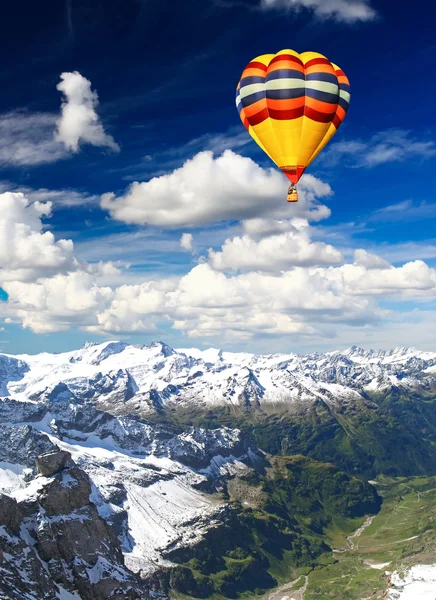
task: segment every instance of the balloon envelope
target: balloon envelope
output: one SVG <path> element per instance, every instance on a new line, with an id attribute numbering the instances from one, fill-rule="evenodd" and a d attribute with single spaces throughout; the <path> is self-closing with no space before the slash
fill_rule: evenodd
<path id="1" fill-rule="evenodd" d="M 305 170 L 336 132 L 346 115 L 350 100 L 350 87 L 348 79 L 342 70 L 321 54 L 313 52 L 298 53 L 288 49 L 275 54 L 267 54 L 257 57 L 251 61 L 243 72 L 236 93 L 236 103 L 242 122 L 254 140 L 283 172 L 292 183 L 296 184 Z"/>

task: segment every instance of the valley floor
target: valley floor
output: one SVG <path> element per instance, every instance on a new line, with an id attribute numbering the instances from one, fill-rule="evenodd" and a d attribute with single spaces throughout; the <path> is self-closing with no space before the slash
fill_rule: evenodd
<path id="1" fill-rule="evenodd" d="M 321 556 L 320 565 L 311 571 L 300 569 L 294 581 L 286 583 L 267 593 L 257 600 L 417 600 L 436 600 L 436 594 L 436 477 L 404 478 L 393 478 L 379 477 L 376 482 L 378 491 L 383 497 L 383 505 L 379 514 L 362 522 L 350 536 L 338 535 L 337 531 L 330 531 L 330 544 L 335 552 Z M 174 599 L 181 600 L 189 597 L 177 595 Z M 430 565 L 424 569 L 415 565 Z M 213 600 L 222 600 L 217 595 Z"/>
<path id="2" fill-rule="evenodd" d="M 399 577 L 392 574 L 397 571 L 404 572 L 412 566 L 419 564 L 431 564 L 436 562 L 436 531 L 433 527 L 436 521 L 436 477 L 422 478 L 389 478 L 379 477 L 377 483 L 377 488 L 384 501 L 379 515 L 369 519 L 351 536 L 343 540 L 341 545 L 336 539 L 336 550 L 333 554 L 333 562 L 323 567 L 318 567 L 309 574 L 307 588 L 304 594 L 304 600 L 322 600 L 332 598 L 336 600 L 376 600 L 385 598 L 400 600 L 412 598 L 408 593 L 408 589 L 399 584 Z M 420 598 L 426 590 L 433 590 L 431 600 L 435 599 L 434 580 L 428 580 L 427 589 L 425 579 L 420 587 Z M 282 596 L 280 600 L 300 600 L 299 596 L 290 594 L 288 598 Z"/>

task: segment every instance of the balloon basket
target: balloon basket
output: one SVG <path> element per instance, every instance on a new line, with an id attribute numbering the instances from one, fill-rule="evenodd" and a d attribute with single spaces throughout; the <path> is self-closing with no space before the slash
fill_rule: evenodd
<path id="1" fill-rule="evenodd" d="M 289 203 L 293 203 L 298 202 L 298 193 L 296 189 L 295 188 L 289 190 L 287 196 L 287 202 Z"/>

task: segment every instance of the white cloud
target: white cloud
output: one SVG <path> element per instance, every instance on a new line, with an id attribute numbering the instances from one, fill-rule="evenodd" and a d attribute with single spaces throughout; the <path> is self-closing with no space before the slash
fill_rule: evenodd
<path id="1" fill-rule="evenodd" d="M 8 295 L 8 301 L 1 304 L 2 317 L 17 322 L 37 333 L 48 333 L 76 327 L 94 333 L 107 334 L 137 332 L 157 333 L 162 323 L 193 338 L 204 338 L 217 343 L 249 341 L 273 336 L 287 341 L 310 340 L 317 344 L 349 330 L 349 341 L 354 342 L 352 331 L 373 331 L 398 318 L 399 311 L 387 311 L 381 306 L 381 301 L 426 303 L 432 306 L 436 300 L 436 271 L 420 260 L 394 267 L 375 254 L 359 249 L 355 251 L 353 263 L 337 264 L 342 258 L 338 248 L 311 239 L 312 230 L 304 219 L 250 219 L 243 223 L 243 235 L 229 236 L 218 253 L 211 251 L 209 257 L 182 276 L 143 279 L 140 283 L 119 285 L 124 273 L 123 266 L 110 263 L 92 265 L 76 260 L 71 240 L 56 240 L 50 232 L 44 231 L 42 220 L 50 215 L 50 204 L 31 203 L 21 194 L 5 193 L 0 198 L 4 214 L 0 242 L 0 284 Z"/>
<path id="2" fill-rule="evenodd" d="M 50 216 L 51 210 L 51 203 L 31 202 L 23 194 L 7 192 L 0 195 L 0 283 L 17 279 L 29 281 L 34 280 L 43 275 L 47 275 L 70 270 L 76 267 L 76 263 L 73 253 L 74 249 L 72 240 L 56 240 L 51 232 L 43 230 L 41 219 Z"/>
<path id="3" fill-rule="evenodd" d="M 51 231 L 44 231 L 43 219 L 51 217 L 51 202 L 31 201 L 23 194 L 15 192 L 6 192 L 0 195 L 0 285 L 8 295 L 8 302 L 2 303 L 2 311 L 8 319 L 19 320 L 23 325 L 38 333 L 43 333 L 68 329 L 72 324 L 81 325 L 94 320 L 97 312 L 104 309 L 103 299 L 110 301 L 111 290 L 102 286 L 104 279 L 116 275 L 117 269 L 111 262 L 94 265 L 79 262 L 74 255 L 74 246 L 71 240 L 57 240 Z"/>
<path id="4" fill-rule="evenodd" d="M 377 133 L 367 140 L 347 140 L 331 144 L 322 155 L 321 160 L 326 165 L 332 166 L 342 163 L 347 166 L 372 168 L 389 162 L 402 162 L 415 158 L 425 159 L 436 156 L 436 144 L 432 141 L 422 141 L 413 136 L 409 131 L 394 129 Z"/>
<path id="5" fill-rule="evenodd" d="M 268 9 L 272 8 L 285 9 L 296 11 L 303 9 L 311 10 L 316 16 L 322 19 L 330 18 L 341 22 L 352 23 L 362 21 L 369 21 L 375 19 L 377 15 L 376 11 L 371 6 L 369 0 L 261 0 L 261 4 L 263 8 Z"/>
<path id="6" fill-rule="evenodd" d="M 58 189 L 56 190 L 44 188 L 32 188 L 27 186 L 19 185 L 10 181 L 0 181 L 0 194 L 3 192 L 18 192 L 23 194 L 32 202 L 50 202 L 52 209 L 63 207 L 72 207 L 90 205 L 98 205 L 100 198 L 99 196 L 90 194 L 73 189 Z"/>
<path id="7" fill-rule="evenodd" d="M 138 332 L 151 332 L 156 330 L 156 322 L 160 320 L 169 320 L 167 313 L 166 294 L 177 286 L 177 282 L 170 280 L 144 282 L 139 285 L 122 285 L 114 291 L 112 299 L 105 310 L 99 312 L 95 323 L 87 328 L 91 332 L 97 333 L 108 332 L 115 333 Z"/>
<path id="8" fill-rule="evenodd" d="M 205 337 L 220 340 L 245 340 L 263 336 L 284 336 L 288 335 L 307 336 L 317 340 L 327 337 L 334 338 L 339 327 L 375 327 L 391 319 L 391 313 L 380 308 L 379 299 L 390 299 L 399 302 L 412 299 L 431 301 L 436 299 L 436 271 L 418 260 L 396 268 L 377 261 L 377 257 L 365 256 L 370 268 L 357 264 L 322 267 L 295 267 L 288 271 L 266 272 L 254 271 L 233 275 L 218 271 L 209 263 L 199 264 L 179 279 L 153 281 L 135 286 L 126 285 L 115 290 L 110 304 L 104 312 L 98 315 L 98 324 L 90 330 L 116 332 L 150 330 L 153 323 L 170 322 L 176 330 L 181 331 L 193 338 Z"/>
<path id="9" fill-rule="evenodd" d="M 242 225 L 245 233 L 253 239 L 262 239 L 270 236 L 274 236 L 289 231 L 290 227 L 292 228 L 292 224 L 297 222 L 297 219 L 290 220 L 282 219 L 280 220 L 268 218 L 256 218 L 243 221 Z"/>
<path id="10" fill-rule="evenodd" d="M 343 258 L 342 254 L 330 245 L 320 242 L 311 242 L 309 226 L 307 221 L 300 219 L 295 219 L 287 223 L 287 231 L 277 234 L 263 237 L 260 241 L 256 241 L 248 235 L 226 240 L 219 253 L 209 249 L 209 261 L 213 268 L 221 271 L 238 270 L 247 270 L 273 272 L 284 270 L 296 266 L 330 265 L 342 262 Z M 250 222 L 249 227 L 253 227 L 254 223 Z M 267 221 L 267 226 L 271 225 L 271 221 Z M 278 222 L 277 225 L 283 225 L 283 222 Z M 257 233 L 262 230 L 258 227 Z M 266 228 L 262 231 L 265 235 Z M 259 219 L 257 223 L 259 227 Z"/>
<path id="11" fill-rule="evenodd" d="M 285 202 L 287 183 L 283 175 L 276 169 L 263 169 L 252 160 L 236 154 L 230 150 L 226 150 L 220 157 L 214 158 L 213 153 L 209 151 L 199 153 L 173 172 L 142 183 L 136 182 L 131 185 L 123 196 L 117 197 L 111 193 L 102 196 L 101 207 L 107 210 L 114 219 L 131 224 L 146 224 L 169 228 L 195 227 L 227 220 L 241 220 L 264 216 L 277 217 L 290 215 L 307 218 L 314 221 L 326 218 L 330 215 L 330 210 L 318 202 L 318 198 L 329 196 L 331 192 L 330 186 L 311 176 L 303 176 L 300 186 L 300 200 L 298 204 L 291 207 Z"/>
<path id="12" fill-rule="evenodd" d="M 39 112 L 33 113 L 26 110 L 15 110 L 0 115 L 0 168 L 23 166 L 35 166 L 52 163 L 72 156 L 78 150 L 80 143 L 87 143 L 97 146 L 104 146 L 118 152 L 119 147 L 110 135 L 106 134 L 97 114 L 98 96 L 96 92 L 91 90 L 91 83 L 78 72 L 61 74 L 62 81 L 56 88 L 64 93 L 65 100 L 62 105 L 61 114 Z"/>
<path id="13" fill-rule="evenodd" d="M 72 151 L 77 152 L 81 143 L 86 143 L 96 146 L 109 148 L 114 151 L 120 151 L 119 147 L 111 135 L 106 133 L 96 111 L 99 103 L 97 92 L 91 90 L 91 82 L 76 71 L 74 72 L 65 72 L 61 74 L 61 81 L 56 88 L 64 94 L 60 117 L 57 122 L 56 138 Z"/>
<path id="14" fill-rule="evenodd" d="M 18 189 L 23 193 L 33 202 L 37 201 L 44 202 L 50 202 L 53 208 L 66 207 L 75 207 L 96 204 L 98 205 L 99 197 L 85 192 L 80 192 L 76 190 L 70 189 L 52 190 L 44 188 L 34 189 L 22 187 Z"/>
<path id="15" fill-rule="evenodd" d="M 193 235 L 190 233 L 183 233 L 180 240 L 180 246 L 184 249 L 188 251 L 192 251 L 193 249 Z"/>
<path id="16" fill-rule="evenodd" d="M 67 330 L 74 326 L 85 327 L 93 324 L 98 313 L 103 310 L 106 304 L 112 298 L 112 289 L 96 285 L 95 276 L 82 271 L 78 271 L 64 275 L 59 274 L 49 278 L 42 278 L 38 281 L 33 283 L 26 283 L 18 281 L 11 281 L 3 286 L 9 296 L 9 306 L 15 317 L 19 319 L 24 327 L 30 329 L 36 333 L 48 333 Z"/>
<path id="17" fill-rule="evenodd" d="M 436 270 L 419 260 L 406 263 L 400 267 L 377 268 L 368 269 L 360 265 L 345 265 L 341 268 L 348 288 L 352 294 L 357 294 L 398 298 L 418 298 L 424 296 L 436 297 Z"/>
<path id="18" fill-rule="evenodd" d="M 354 260 L 355 264 L 363 267 L 368 270 L 373 269 L 386 269 L 392 267 L 387 261 L 380 257 L 363 249 L 357 249 L 354 253 Z"/>
<path id="19" fill-rule="evenodd" d="M 54 138 L 54 133 L 57 115 L 49 113 L 30 113 L 26 111 L 14 111 L 0 115 L 0 167 L 48 164 L 68 157 L 69 153 L 65 146 Z"/>

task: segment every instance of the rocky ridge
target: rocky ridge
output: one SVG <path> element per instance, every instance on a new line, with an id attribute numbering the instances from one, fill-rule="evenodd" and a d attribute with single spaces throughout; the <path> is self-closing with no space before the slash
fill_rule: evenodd
<path id="1" fill-rule="evenodd" d="M 97 407 L 115 415 L 136 414 L 143 416 L 191 406 L 198 410 L 221 406 L 262 408 L 268 411 L 271 406 L 284 406 L 290 411 L 319 399 L 332 403 L 363 401 L 375 393 L 393 390 L 432 392 L 436 389 L 436 353 L 400 348 L 390 351 L 366 351 L 356 346 L 344 351 L 325 354 L 315 353 L 306 355 L 288 354 L 257 355 L 246 353 L 232 353 L 219 350 L 173 349 L 161 342 L 145 346 L 134 346 L 118 342 L 107 342 L 100 344 L 88 344 L 78 351 L 59 354 L 24 355 L 15 357 L 6 355 L 0 355 L 0 395 L 18 400 L 37 403 L 64 400 L 75 404 L 92 403 Z"/>
<path id="2" fill-rule="evenodd" d="M 90 501 L 91 480 L 73 461 L 70 453 L 60 450 L 53 450 L 35 458 L 38 474 L 26 488 L 17 491 L 11 495 L 0 494 L 0 596 L 7 599 L 46 600 L 65 598 L 72 600 L 106 600 L 118 598 L 129 600 L 164 599 L 163 595 L 153 592 L 135 575 L 126 568 L 119 541 L 113 530 L 99 515 L 96 506 Z"/>

